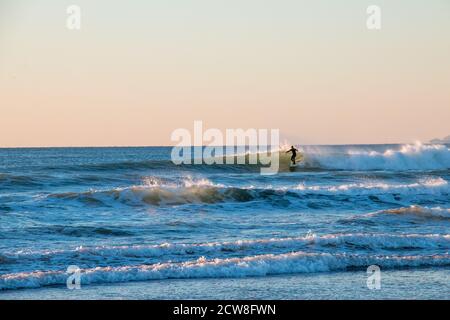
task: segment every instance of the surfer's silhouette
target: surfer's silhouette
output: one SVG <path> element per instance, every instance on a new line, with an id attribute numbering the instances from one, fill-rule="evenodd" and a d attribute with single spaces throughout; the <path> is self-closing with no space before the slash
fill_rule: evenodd
<path id="1" fill-rule="evenodd" d="M 287 151 L 285 152 L 287 153 L 292 152 L 291 160 L 293 164 L 296 164 L 296 161 L 295 161 L 298 150 L 299 149 L 294 148 L 294 146 L 290 146 L 292 147 Z"/>

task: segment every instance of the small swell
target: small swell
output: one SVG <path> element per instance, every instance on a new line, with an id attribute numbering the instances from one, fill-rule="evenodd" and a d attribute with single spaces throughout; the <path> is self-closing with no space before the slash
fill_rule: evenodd
<path id="1" fill-rule="evenodd" d="M 102 236 L 118 236 L 116 237 L 125 236 L 129 236 L 133 235 L 133 233 L 126 231 L 120 229 L 122 228 L 110 227 L 78 226 L 52 225 L 41 227 L 30 227 L 25 230 L 28 232 L 34 234 L 49 234 L 49 233 L 67 236 L 73 237 L 77 237 Z"/>
<path id="2" fill-rule="evenodd" d="M 413 217 L 425 219 L 442 220 L 450 220 L 450 209 L 444 209 L 439 207 L 430 208 L 414 205 L 413 206 L 394 209 L 382 210 L 368 215 L 371 216 L 396 216 L 403 217 L 401 216 L 409 217 Z"/>
<path id="3" fill-rule="evenodd" d="M 3 187 L 9 188 L 22 187 L 35 187 L 41 185 L 42 185 L 42 183 L 39 179 L 24 175 L 16 175 L 0 173 L 0 186 Z"/>

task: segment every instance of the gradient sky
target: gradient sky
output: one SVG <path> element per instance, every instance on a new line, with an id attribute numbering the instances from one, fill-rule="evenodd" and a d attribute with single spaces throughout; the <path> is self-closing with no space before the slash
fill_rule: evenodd
<path id="1" fill-rule="evenodd" d="M 206 128 L 280 128 L 283 139 L 299 144 L 386 143 L 424 141 L 450 134 L 450 0 L 347 0 L 281 0 L 139 0 L 122 1 L 100 0 L 0 0 L 0 147 L 27 146 L 78 146 L 171 145 L 170 134 L 175 128 L 192 128 L 194 120 L 203 120 Z M 66 27 L 66 7 L 73 3 L 82 8 L 82 30 L 70 32 Z M 366 7 L 373 3 L 382 8 L 382 30 L 373 32 L 366 28 Z"/>

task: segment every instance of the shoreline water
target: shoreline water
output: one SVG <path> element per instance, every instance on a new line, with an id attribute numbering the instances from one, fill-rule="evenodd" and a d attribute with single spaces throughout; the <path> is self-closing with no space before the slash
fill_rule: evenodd
<path id="1" fill-rule="evenodd" d="M 450 287 L 448 270 L 431 268 L 418 269 L 388 270 L 383 271 L 382 285 L 380 290 L 372 290 L 368 288 L 366 283 L 367 275 L 365 270 L 311 274 L 300 274 L 280 275 L 261 277 L 219 279 L 215 278 L 203 279 L 176 279 L 93 285 L 82 286 L 80 290 L 70 290 L 63 286 L 7 291 L 0 292 L 0 300 L 21 299 L 80 300 L 103 300 L 108 299 L 131 300 L 202 300 L 206 299 L 221 300 L 312 300 L 332 299 L 345 300 L 370 300 L 393 299 L 407 300 L 424 299 L 447 300 Z"/>

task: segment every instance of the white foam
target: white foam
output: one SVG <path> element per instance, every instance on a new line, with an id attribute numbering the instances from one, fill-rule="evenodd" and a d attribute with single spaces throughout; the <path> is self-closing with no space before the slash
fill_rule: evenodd
<path id="1" fill-rule="evenodd" d="M 207 278 L 219 278 L 261 276 L 282 274 L 322 272 L 344 270 L 348 268 L 365 267 L 372 265 L 377 265 L 383 268 L 438 266 L 448 266 L 450 262 L 449 254 L 429 256 L 415 256 L 357 255 L 318 253 L 292 252 L 278 255 L 269 254 L 265 255 L 248 256 L 243 258 L 216 259 L 208 260 L 203 257 L 196 260 L 179 263 L 170 262 L 147 265 L 112 267 L 100 267 L 81 270 L 81 284 L 106 283 L 170 279 Z M 0 276 L 0 290 L 24 288 L 36 288 L 51 285 L 65 285 L 68 275 L 63 271 L 40 271 L 9 274 Z"/>
<path id="2" fill-rule="evenodd" d="M 91 190 L 86 192 L 57 194 L 49 195 L 52 197 L 73 200 L 92 200 L 112 204 L 117 202 L 126 204 L 137 205 L 147 204 L 152 205 L 179 205 L 193 203 L 210 203 L 257 200 L 261 196 L 266 199 L 266 190 L 278 191 L 277 195 L 283 197 L 290 191 L 302 194 L 307 194 L 346 195 L 385 195 L 391 193 L 403 195 L 428 195 L 447 196 L 450 192 L 450 185 L 445 179 L 438 177 L 434 178 L 422 179 L 416 182 L 408 184 L 391 184 L 374 181 L 336 185 L 311 185 L 301 184 L 289 187 L 278 187 L 268 186 L 260 187 L 252 185 L 238 187 L 226 186 L 222 184 L 215 184 L 206 179 L 195 180 L 185 179 L 181 185 L 167 183 L 163 184 L 153 180 L 149 181 L 147 185 L 134 186 L 123 188 L 117 188 L 109 190 Z"/>
<path id="3" fill-rule="evenodd" d="M 445 179 L 439 177 L 437 178 L 433 178 L 423 179 L 417 182 L 408 184 L 393 184 L 378 182 L 370 182 L 356 183 L 327 186 L 328 185 L 322 186 L 318 185 L 312 186 L 308 186 L 302 183 L 293 189 L 296 190 L 306 192 L 333 194 L 344 194 L 351 195 L 355 194 L 360 195 L 394 193 L 406 195 L 427 194 L 441 194 L 450 192 L 450 187 L 448 183 Z"/>
<path id="4" fill-rule="evenodd" d="M 333 169 L 354 170 L 441 170 L 450 168 L 450 149 L 443 145 L 424 145 L 420 143 L 411 145 L 404 145 L 397 149 L 389 149 L 383 152 L 371 150 L 361 151 L 361 148 L 349 148 L 345 153 L 333 153 L 328 151 L 323 151 L 319 148 L 311 148 L 305 154 L 305 166 Z"/>
<path id="5" fill-rule="evenodd" d="M 256 240 L 242 240 L 230 242 L 216 242 L 185 244 L 167 243 L 155 245 L 113 246 L 79 247 L 71 250 L 23 251 L 5 253 L 1 255 L 6 259 L 22 262 L 26 259 L 36 262 L 37 260 L 52 261 L 63 264 L 68 261 L 116 261 L 120 259 L 125 260 L 129 258 L 157 258 L 175 256 L 204 255 L 209 257 L 222 255 L 229 252 L 256 253 L 268 252 L 279 249 L 292 251 L 309 249 L 313 250 L 328 246 L 339 247 L 344 249 L 348 246 L 374 250 L 399 249 L 442 249 L 446 250 L 450 249 L 450 234 L 441 235 L 437 234 L 405 234 L 401 235 L 381 234 L 369 234 L 357 233 L 355 234 L 335 234 L 319 236 L 313 234 L 301 237 L 264 239 Z"/>
<path id="6" fill-rule="evenodd" d="M 181 179 L 179 183 L 172 182 L 162 180 L 160 177 L 148 176 L 143 178 L 141 187 L 147 187 L 149 188 L 154 187 L 177 188 L 183 187 L 187 188 L 192 187 L 223 187 L 223 184 L 216 184 L 212 182 L 206 178 L 195 178 L 189 175 L 187 175 Z"/>

